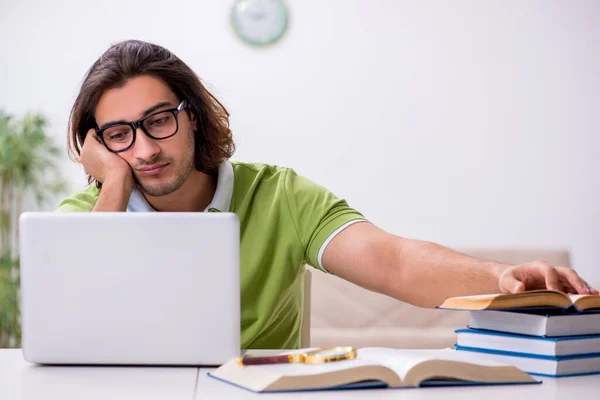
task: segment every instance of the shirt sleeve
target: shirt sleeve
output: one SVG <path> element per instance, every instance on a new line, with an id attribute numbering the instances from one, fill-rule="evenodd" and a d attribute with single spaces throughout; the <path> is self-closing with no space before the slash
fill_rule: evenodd
<path id="1" fill-rule="evenodd" d="M 90 184 L 83 190 L 73 194 L 60 203 L 56 211 L 59 212 L 91 212 L 95 205 L 99 195 L 100 190 L 94 184 Z"/>
<path id="2" fill-rule="evenodd" d="M 367 221 L 363 215 L 349 206 L 345 200 L 339 198 L 323 187 L 289 169 L 285 181 L 285 189 L 291 216 L 301 242 L 305 250 L 305 259 L 308 264 L 327 272 L 323 266 L 321 259 L 326 247 L 333 238 L 344 229 L 356 222 Z"/>

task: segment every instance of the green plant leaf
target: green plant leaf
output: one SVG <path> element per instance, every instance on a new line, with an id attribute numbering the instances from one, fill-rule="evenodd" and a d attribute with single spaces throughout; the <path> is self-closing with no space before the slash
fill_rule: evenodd
<path id="1" fill-rule="evenodd" d="M 18 215 L 13 214 L 22 210 L 22 204 L 15 204 L 32 195 L 41 207 L 50 196 L 64 192 L 67 186 L 60 176 L 57 160 L 61 153 L 59 148 L 55 146 L 51 137 L 47 132 L 48 120 L 40 113 L 29 113 L 19 119 L 13 117 L 0 110 L 0 239 L 0 300 L 0 348 L 13 344 L 20 345 L 19 274 L 19 260 L 15 258 L 11 250 L 15 245 L 6 239 L 13 237 L 18 226 L 12 226 L 10 221 L 18 219 Z M 15 249 L 17 255 L 19 249 Z"/>

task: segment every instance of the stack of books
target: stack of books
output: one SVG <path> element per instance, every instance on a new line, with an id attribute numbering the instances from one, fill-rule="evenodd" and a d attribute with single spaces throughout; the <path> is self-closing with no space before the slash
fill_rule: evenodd
<path id="1" fill-rule="evenodd" d="M 475 353 L 484 356 L 488 359 L 512 365 L 531 374 L 555 377 L 600 373 L 600 295 L 569 295 L 559 292 L 544 290 L 512 294 L 456 297 L 448 299 L 438 308 L 449 309 L 471 310 L 470 322 L 467 328 L 457 330 L 456 350 Z"/>

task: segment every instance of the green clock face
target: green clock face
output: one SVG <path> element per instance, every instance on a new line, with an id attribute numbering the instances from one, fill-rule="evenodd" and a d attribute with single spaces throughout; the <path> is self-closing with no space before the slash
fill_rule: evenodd
<path id="1" fill-rule="evenodd" d="M 262 46 L 274 43 L 283 36 L 287 28 L 288 22 L 288 13 L 285 4 L 280 0 L 237 0 L 234 4 L 232 8 L 230 17 L 232 25 L 237 35 L 248 44 Z"/>

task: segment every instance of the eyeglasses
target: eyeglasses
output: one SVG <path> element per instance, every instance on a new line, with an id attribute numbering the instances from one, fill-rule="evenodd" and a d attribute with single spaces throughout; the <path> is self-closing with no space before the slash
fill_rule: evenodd
<path id="1" fill-rule="evenodd" d="M 119 123 L 111 125 L 102 129 L 96 130 L 97 135 L 109 151 L 116 153 L 128 150 L 135 143 L 137 128 L 141 128 L 144 133 L 149 137 L 156 140 L 161 140 L 169 138 L 175 135 L 178 130 L 178 114 L 187 107 L 187 101 L 183 100 L 176 108 L 160 111 L 145 117 L 135 122 Z"/>

